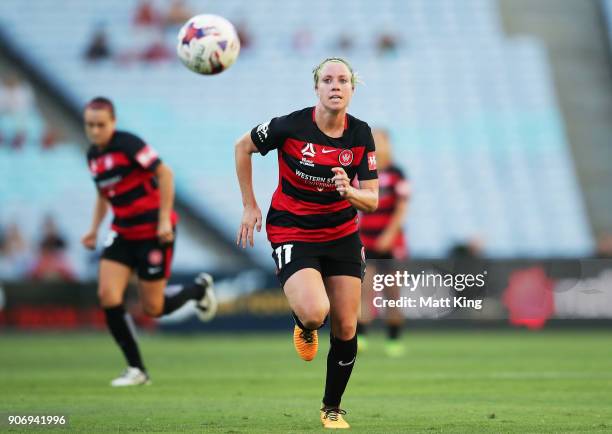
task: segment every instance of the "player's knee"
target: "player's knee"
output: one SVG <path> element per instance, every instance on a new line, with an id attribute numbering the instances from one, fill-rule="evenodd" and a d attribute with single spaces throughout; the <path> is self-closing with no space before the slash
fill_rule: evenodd
<path id="1" fill-rule="evenodd" d="M 334 327 L 334 333 L 335 337 L 341 340 L 346 341 L 351 339 L 355 336 L 356 332 L 356 321 L 352 320 L 347 320 L 341 321 Z"/>
<path id="2" fill-rule="evenodd" d="M 328 308 L 323 304 L 321 305 L 316 305 L 304 306 L 296 312 L 297 317 L 301 323 L 305 328 L 313 330 L 317 329 L 321 327 L 325 321 L 326 317 L 328 313 Z"/>
<path id="3" fill-rule="evenodd" d="M 106 288 L 99 288 L 97 293 L 100 304 L 103 308 L 113 307 L 121 304 L 122 300 L 118 298 L 115 292 Z"/>

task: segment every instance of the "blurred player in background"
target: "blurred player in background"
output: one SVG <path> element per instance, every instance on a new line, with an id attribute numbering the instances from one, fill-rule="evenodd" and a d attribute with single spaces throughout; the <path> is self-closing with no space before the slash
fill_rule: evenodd
<path id="1" fill-rule="evenodd" d="M 161 161 L 155 150 L 135 135 L 115 129 L 116 123 L 114 105 L 109 99 L 98 97 L 89 102 L 84 113 L 85 131 L 91 145 L 87 155 L 89 168 L 98 191 L 91 228 L 82 238 L 82 243 L 89 249 L 95 250 L 98 230 L 110 203 L 114 216 L 111 231 L 106 241 L 100 262 L 98 295 L 104 311 L 108 328 L 125 356 L 128 366 L 122 375 L 111 382 L 111 386 L 130 386 L 150 383 L 149 376 L 143 363 L 135 337 L 132 323 L 124 307 L 124 295 L 132 272 L 136 270 L 138 277 L 138 288 L 144 312 L 149 316 L 156 317 L 171 313 L 190 300 L 197 300 L 196 306 L 201 319 L 210 320 L 215 313 L 217 304 L 212 285 L 212 277 L 206 273 L 201 273 L 191 285 L 182 287 L 171 296 L 163 294 L 169 278 L 175 238 L 176 213 L 173 209 L 174 195 L 174 184 L 172 170 Z"/>
<path id="2" fill-rule="evenodd" d="M 379 205 L 376 211 L 369 213 L 360 213 L 360 235 L 365 248 L 366 259 L 377 261 L 369 263 L 368 278 L 362 289 L 362 308 L 357 330 L 359 336 L 359 351 L 366 350 L 368 342 L 365 337 L 368 327 L 374 316 L 372 276 L 377 273 L 394 272 L 389 262 L 389 268 L 385 267 L 385 260 L 405 260 L 407 256 L 407 249 L 402 227 L 405 222 L 410 194 L 410 186 L 401 169 L 394 165 L 392 160 L 389 133 L 382 129 L 374 129 L 373 134 L 376 146 L 379 182 Z M 399 339 L 403 319 L 403 315 L 400 308 L 388 308 L 384 311 L 387 327 L 387 341 L 385 349 L 388 355 L 392 357 L 403 355 L 404 348 Z M 398 299 L 400 295 L 398 287 L 385 287 L 384 294 L 387 299 Z"/>
<path id="3" fill-rule="evenodd" d="M 356 210 L 374 211 L 378 202 L 378 187 L 375 148 L 370 128 L 366 123 L 348 114 L 347 109 L 353 94 L 356 78 L 350 65 L 341 58 L 329 58 L 320 63 L 314 71 L 314 87 L 319 100 L 316 106 L 303 109 L 259 125 L 240 139 L 236 145 L 236 162 L 244 209 L 243 217 L 237 238 L 238 243 L 253 245 L 253 231 L 261 229 L 262 216 L 253 193 L 251 155 L 255 153 L 265 154 L 277 148 L 280 180 L 267 215 L 266 230 L 278 271 L 278 277 L 294 314 L 294 345 L 300 357 L 308 362 L 315 357 L 318 347 L 317 329 L 323 326 L 329 312 L 331 321 L 330 348 L 327 360 L 327 375 L 320 417 L 324 428 L 350 428 L 340 408 L 341 398 L 348 382 L 356 359 L 357 347 L 356 329 L 364 264 L 363 249 L 358 233 Z M 353 187 L 350 182 L 359 175 L 359 187 Z"/>

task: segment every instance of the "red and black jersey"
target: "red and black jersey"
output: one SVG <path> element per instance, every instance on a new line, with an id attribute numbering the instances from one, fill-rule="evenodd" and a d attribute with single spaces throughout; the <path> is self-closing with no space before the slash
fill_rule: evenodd
<path id="1" fill-rule="evenodd" d="M 283 243 L 288 241 L 319 242 L 331 241 L 358 232 L 356 209 L 345 199 L 341 198 L 332 179 L 334 175 L 331 168 L 341 166 L 352 180 L 358 175 L 360 180 L 377 179 L 375 148 L 370 128 L 367 123 L 347 114 L 345 118 L 345 128 L 342 138 L 333 138 L 326 135 L 317 127 L 315 120 L 315 107 L 310 107 L 271 120 L 252 129 L 251 138 L 261 154 L 265 155 L 272 149 L 278 149 L 279 184 L 272 198 L 266 221 L 267 238 L 273 243 Z"/>
<path id="2" fill-rule="evenodd" d="M 156 238 L 157 228 L 159 218 L 160 196 L 154 171 L 161 162 L 156 151 L 135 135 L 126 132 L 116 131 L 108 144 L 103 148 L 91 144 L 87 154 L 88 164 L 98 191 L 109 201 L 112 206 L 114 217 L 112 224 L 112 229 L 126 239 L 132 239 L 139 240 Z M 173 210 L 171 218 L 172 224 L 176 224 L 177 218 L 176 214 Z"/>
<path id="3" fill-rule="evenodd" d="M 385 230 L 389 223 L 399 201 L 407 200 L 409 195 L 409 184 L 401 169 L 392 165 L 385 169 L 379 170 L 378 174 L 379 178 L 379 204 L 377 210 L 372 213 L 362 213 L 360 220 L 360 233 L 362 241 L 366 250 L 373 251 L 377 240 Z M 396 258 L 399 259 L 406 257 L 406 245 L 403 232 L 400 230 L 393 242 L 390 253 Z"/>

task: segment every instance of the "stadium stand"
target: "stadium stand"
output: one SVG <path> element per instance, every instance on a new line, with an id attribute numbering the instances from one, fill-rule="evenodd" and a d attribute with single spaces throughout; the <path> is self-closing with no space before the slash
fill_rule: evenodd
<path id="1" fill-rule="evenodd" d="M 21 270 L 14 269 L 0 257 L 0 269 L 4 277 L 11 278 L 23 277 L 19 273 L 27 273 L 36 255 L 36 247 L 41 234 L 43 217 L 48 214 L 54 217 L 67 241 L 67 258 L 78 277 L 86 278 L 95 276 L 97 266 L 80 244 L 80 238 L 89 227 L 95 195 L 95 189 L 89 175 L 81 147 L 73 144 L 60 144 L 50 150 L 43 150 L 32 146 L 16 151 L 6 148 L 0 148 L 0 171 L 7 182 L 0 183 L 0 196 L 2 200 L 2 216 L 0 226 L 6 227 L 13 223 L 17 223 L 28 246 L 27 258 Z M 218 260 L 215 255 L 196 243 L 188 236 L 179 236 L 175 261 L 177 269 L 192 270 L 201 267 L 205 264 L 211 267 L 218 266 Z M 101 229 L 100 236 L 102 242 L 106 231 Z"/>
<path id="2" fill-rule="evenodd" d="M 247 21 L 253 47 L 229 70 L 217 77 L 200 77 L 187 71 L 174 58 L 157 62 L 127 61 L 120 55 L 141 47 L 144 38 L 131 19 L 138 2 L 121 0 L 93 3 L 70 0 L 60 9 L 52 2 L 35 0 L 37 8 L 18 0 L 4 0 L 0 5 L 0 24 L 20 51 L 55 81 L 79 105 L 94 95 L 105 94 L 116 100 L 122 125 L 143 135 L 176 169 L 178 188 L 201 212 L 218 222 L 220 231 L 233 238 L 241 216 L 241 203 L 233 167 L 233 143 L 240 134 L 270 118 L 314 103 L 310 71 L 324 56 L 346 54 L 363 77 L 365 84 L 358 87 L 350 112 L 376 126 L 388 127 L 392 133 L 397 162 L 406 168 L 413 183 L 414 195 L 407 224 L 412 255 L 423 257 L 443 256 L 455 244 L 477 236 L 484 241 L 486 255 L 493 257 L 544 257 L 589 255 L 593 244 L 552 84 L 546 50 L 538 40 L 528 37 L 506 38 L 500 26 L 496 0 L 471 0 L 355 1 L 351 8 L 337 12 L 329 1 L 285 2 L 191 1 L 189 5 L 193 11 L 221 14 L 236 22 Z M 264 213 L 277 180 L 275 158 L 255 159 L 255 188 Z M 114 58 L 91 65 L 82 56 L 97 26 L 113 23 L 106 28 Z M 297 29 L 308 28 L 313 36 L 311 45 L 298 53 L 290 45 Z M 385 56 L 377 52 L 377 37 L 385 32 L 397 36 L 397 47 Z M 334 48 L 342 30 L 352 29 L 353 46 L 344 53 Z M 256 254 L 270 254 L 262 232 L 258 237 Z M 172 51 L 175 33 L 160 33 Z"/>
<path id="3" fill-rule="evenodd" d="M 606 20 L 607 27 L 609 40 L 610 40 L 610 44 L 612 44 L 612 1 L 610 0 L 601 0 L 602 7 L 604 12 L 604 16 Z"/>

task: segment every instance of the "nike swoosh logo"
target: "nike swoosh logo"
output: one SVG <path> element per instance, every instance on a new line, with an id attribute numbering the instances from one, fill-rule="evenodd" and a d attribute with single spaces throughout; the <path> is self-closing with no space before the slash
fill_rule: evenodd
<path id="1" fill-rule="evenodd" d="M 339 149 L 322 149 L 322 153 L 326 154 L 327 153 L 335 152 Z"/>
<path id="2" fill-rule="evenodd" d="M 337 363 L 341 366 L 348 366 L 354 363 L 355 359 L 355 357 L 349 362 L 344 362 L 340 361 Z"/>

